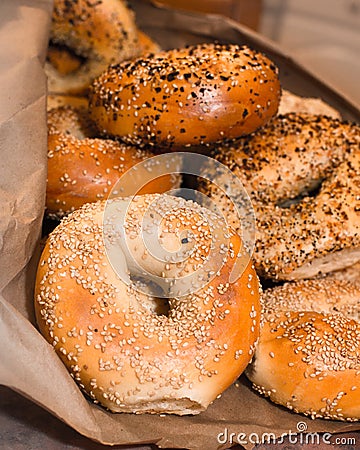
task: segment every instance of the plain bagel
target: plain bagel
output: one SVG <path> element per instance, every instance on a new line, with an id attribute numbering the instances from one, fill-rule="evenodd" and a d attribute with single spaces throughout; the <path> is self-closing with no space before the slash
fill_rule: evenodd
<path id="1" fill-rule="evenodd" d="M 258 280 L 250 259 L 242 250 L 241 240 L 232 230 L 220 228 L 218 216 L 190 201 L 166 195 L 146 195 L 133 198 L 130 204 L 123 198 L 86 205 L 66 217 L 50 235 L 39 264 L 36 284 L 35 309 L 40 331 L 53 346 L 74 378 L 92 399 L 114 412 L 196 414 L 202 411 L 241 374 L 252 357 L 259 334 L 260 310 Z M 200 283 L 196 290 L 179 297 L 155 298 L 140 292 L 130 277 L 145 276 L 142 272 L 136 272 L 136 267 L 144 265 L 148 283 L 160 279 L 171 290 L 193 273 Z M 153 242 L 160 239 L 164 248 L 172 254 L 171 258 L 160 261 L 152 256 L 142 244 L 142 231 Z M 243 261 L 245 255 L 246 262 L 240 277 L 230 282 L 230 275 L 237 263 Z M 196 274 L 208 260 L 209 265 L 204 277 Z M 142 230 L 141 223 L 150 208 L 148 225 Z M 214 244 L 216 250 L 212 259 L 207 260 Z M 125 218 L 124 228 L 120 226 L 120 216 Z M 112 254 L 118 259 L 118 265 L 110 258 Z M 187 256 L 178 263 L 176 256 Z M 194 279 L 190 276 L 191 282 L 187 286 L 192 289 Z M 105 205 L 109 210 L 104 221 Z M 131 260 L 129 253 L 135 258 L 135 265 Z"/>
<path id="2" fill-rule="evenodd" d="M 360 286 L 344 281 L 322 278 L 324 279 L 303 280 L 266 290 L 263 295 L 263 310 L 264 324 L 261 330 L 259 342 L 254 359 L 246 372 L 255 389 L 275 402 L 285 406 L 296 412 L 303 413 L 312 417 L 348 421 L 356 421 L 360 419 Z"/>
<path id="3" fill-rule="evenodd" d="M 267 122 L 277 112 L 280 96 L 280 86 L 277 67 L 263 55 L 248 48 L 232 44 L 225 45 L 210 43 L 165 51 L 146 57 L 112 66 L 95 80 L 90 91 L 90 110 L 91 116 L 101 132 L 113 136 L 119 137 L 127 142 L 140 145 L 146 144 L 170 148 L 193 145 L 201 145 L 229 138 L 234 138 L 251 132 Z"/>

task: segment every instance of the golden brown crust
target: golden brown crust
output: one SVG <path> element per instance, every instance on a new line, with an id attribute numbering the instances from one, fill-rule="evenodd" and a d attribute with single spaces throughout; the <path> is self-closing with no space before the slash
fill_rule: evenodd
<path id="1" fill-rule="evenodd" d="M 161 51 L 162 50 L 159 44 L 155 41 L 146 33 L 139 29 L 138 32 L 138 42 L 140 49 L 140 54 L 143 55 L 150 53 L 157 53 Z"/>
<path id="2" fill-rule="evenodd" d="M 326 273 L 355 263 L 360 257 L 359 203 L 360 187 L 358 183 L 360 131 L 360 126 L 324 116 L 289 113 L 272 119 L 268 124 L 254 133 L 235 142 L 216 146 L 212 154 L 215 159 L 229 167 L 245 187 L 252 201 L 257 219 L 257 233 L 254 258 L 258 273 L 265 278 L 282 279 L 309 278 L 320 273 Z M 232 226 L 239 228 L 238 220 L 230 201 L 219 192 L 215 185 L 207 183 L 201 186 L 220 206 L 227 215 Z"/>
<path id="3" fill-rule="evenodd" d="M 48 216 L 55 217 L 60 217 L 88 202 L 94 202 L 101 199 L 106 199 L 114 186 L 123 174 L 132 167 L 141 162 L 146 161 L 154 155 L 149 151 L 108 139 L 97 138 L 93 125 L 88 116 L 86 109 L 76 108 L 68 106 L 51 109 L 48 114 L 48 172 L 46 206 Z M 161 193 L 179 186 L 179 176 L 168 174 L 155 179 L 141 189 L 138 193 Z M 173 162 L 173 172 L 180 172 L 181 162 L 174 155 Z M 129 195 L 134 195 L 129 185 Z M 150 162 L 147 170 L 151 170 Z"/>
<path id="4" fill-rule="evenodd" d="M 122 0 L 103 0 L 92 2 L 85 0 L 68 1 L 64 0 L 56 0 L 53 11 L 50 40 L 54 45 L 67 47 L 74 55 L 72 59 L 78 57 L 83 61 L 78 68 L 71 66 L 73 70 L 68 70 L 63 74 L 48 62 L 46 66 L 50 93 L 73 94 L 84 94 L 93 79 L 101 73 L 110 64 L 119 62 L 139 55 L 138 37 L 134 14 Z M 61 62 L 56 65 L 62 66 Z"/>
<path id="5" fill-rule="evenodd" d="M 277 67 L 263 55 L 247 48 L 235 45 L 201 44 L 194 46 L 162 52 L 155 55 L 113 66 L 94 81 L 90 93 L 90 107 L 91 115 L 100 130 L 107 134 L 120 137 L 125 141 L 140 145 L 147 144 L 173 148 L 190 145 L 201 145 L 227 138 L 234 138 L 253 131 L 268 121 L 277 111 L 280 93 Z"/>
<path id="6" fill-rule="evenodd" d="M 229 284 L 229 275 L 232 271 L 241 245 L 239 237 L 228 230 L 226 245 L 210 264 L 221 262 L 222 266 L 210 283 L 183 297 L 167 299 L 168 312 L 158 311 L 157 300 L 137 291 L 131 283 L 128 287 L 115 272 L 104 248 L 104 237 L 107 233 L 103 220 L 105 201 L 86 205 L 65 218 L 49 237 L 39 265 L 36 284 L 35 309 L 40 331 L 53 346 L 75 379 L 91 398 L 113 411 L 189 414 L 199 413 L 238 377 L 251 359 L 259 332 L 260 309 L 258 281 L 253 266 L 248 263 L 241 277 Z M 194 262 L 204 263 L 209 245 L 224 243 L 220 237 L 207 238 L 209 227 L 217 226 L 217 217 L 192 202 L 173 197 L 148 195 L 135 198 L 129 207 L 121 239 L 121 247 L 127 237 L 132 253 L 138 262 L 150 259 L 150 267 L 158 267 L 158 275 L 164 279 L 180 273 L 178 263 L 160 262 L 143 250 L 138 254 L 139 225 L 146 210 L 152 202 L 157 201 L 156 210 L 162 217 L 159 234 L 170 248 L 179 245 L 179 236 L 188 229 L 192 237 L 190 259 L 181 265 L 184 271 L 194 270 Z M 109 216 L 115 225 L 118 219 L 111 215 L 129 206 L 123 199 L 116 199 L 110 204 L 114 207 Z M 128 275 L 126 253 L 116 246 L 116 255 L 122 253 L 126 261 L 123 265 L 123 272 Z M 117 236 L 110 225 L 110 238 Z M 153 274 L 149 274 L 149 281 L 153 280 Z"/>
<path id="7" fill-rule="evenodd" d="M 254 360 L 247 370 L 247 375 L 254 384 L 254 388 L 274 401 L 295 411 L 309 415 L 314 418 L 318 417 L 338 420 L 355 421 L 360 419 L 360 291 L 359 287 L 347 282 L 325 278 L 320 280 L 303 280 L 265 291 L 263 297 L 263 311 L 265 322 L 261 332 Z"/>

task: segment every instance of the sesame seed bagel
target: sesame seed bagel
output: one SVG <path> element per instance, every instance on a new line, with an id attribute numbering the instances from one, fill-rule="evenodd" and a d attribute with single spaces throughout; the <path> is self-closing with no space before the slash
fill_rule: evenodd
<path id="1" fill-rule="evenodd" d="M 137 180 L 141 180 L 139 193 L 161 193 L 179 187 L 181 176 L 175 173 L 181 171 L 181 159 L 174 154 L 169 164 L 168 174 L 156 177 L 156 169 L 151 162 L 152 152 L 108 139 L 97 138 L 95 128 L 90 120 L 86 109 L 68 106 L 51 109 L 48 113 L 48 172 L 46 196 L 46 210 L 48 217 L 59 218 L 86 203 L 106 199 L 122 175 L 137 164 L 146 161 L 133 175 L 133 184 L 128 186 L 129 192 L 122 195 L 132 195 L 136 193 L 131 190 Z"/>
<path id="2" fill-rule="evenodd" d="M 163 194 L 138 196 L 132 199 L 120 198 L 85 205 L 65 218 L 49 236 L 38 267 L 35 294 L 35 308 L 37 321 L 40 331 L 53 346 L 73 377 L 90 398 L 114 412 L 196 414 L 202 411 L 243 372 L 254 352 L 254 346 L 259 334 L 260 308 L 258 279 L 248 256 L 243 252 L 240 238 L 230 229 L 224 229 L 218 216 L 191 201 Z M 144 245 L 143 240 L 160 246 L 169 257 L 161 260 Z M 144 285 L 151 287 L 161 279 L 163 296 L 154 297 L 143 290 Z M 236 279 L 230 280 L 230 275 L 239 261 L 243 269 Z M 184 296 L 171 295 L 179 288 Z M 207 269 L 199 275 L 199 269 L 205 265 Z"/>
<path id="3" fill-rule="evenodd" d="M 360 210 L 359 205 L 360 187 L 358 180 L 360 169 L 360 129 L 358 125 L 325 116 L 294 113 L 288 113 L 274 118 L 266 125 L 250 135 L 233 142 L 217 145 L 211 154 L 216 160 L 230 168 L 248 192 L 256 214 L 256 238 L 254 256 L 257 271 L 260 276 L 277 280 L 309 278 L 349 266 L 360 260 Z M 214 183 L 202 182 L 200 189 L 211 197 L 226 215 L 230 224 L 238 230 L 241 225 L 230 199 L 224 196 Z"/>
<path id="4" fill-rule="evenodd" d="M 56 0 L 54 4 L 50 36 L 51 47 L 47 64 L 45 68 L 48 76 L 49 93 L 77 94 L 86 92 L 92 80 L 102 72 L 110 64 L 125 60 L 139 55 L 138 34 L 133 11 L 129 9 L 125 1 L 119 0 L 101 0 L 94 2 L 83 0 L 70 1 L 62 0 Z"/>
<path id="5" fill-rule="evenodd" d="M 348 421 L 358 421 L 360 417 L 360 287 L 349 282 L 324 278 L 317 280 L 303 280 L 266 290 L 263 295 L 263 310 L 264 324 L 261 330 L 259 343 L 253 360 L 246 373 L 257 391 L 267 396 L 274 402 L 285 406 L 298 413 L 303 413 L 312 417 Z"/>
<path id="6" fill-rule="evenodd" d="M 234 138 L 253 131 L 268 121 L 277 111 L 280 95 L 280 87 L 277 67 L 263 55 L 247 48 L 236 45 L 225 45 L 209 43 L 161 52 L 150 56 L 112 66 L 95 80 L 90 91 L 90 106 L 91 116 L 101 131 L 106 134 L 119 137 L 128 142 L 140 145 L 147 144 L 170 148 L 194 145 L 201 145 L 227 138 Z"/>

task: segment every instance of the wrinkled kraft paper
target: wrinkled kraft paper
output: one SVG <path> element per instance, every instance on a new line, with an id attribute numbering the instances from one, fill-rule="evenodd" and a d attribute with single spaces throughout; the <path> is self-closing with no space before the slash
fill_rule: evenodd
<path id="1" fill-rule="evenodd" d="M 34 319 L 32 297 L 36 264 L 38 256 L 45 197 L 46 163 L 46 81 L 42 67 L 47 46 L 51 7 L 51 1 L 42 0 L 2 0 L 0 7 L 0 144 L 1 154 L 0 201 L 1 205 L 0 232 L 0 383 L 21 393 L 46 409 L 85 436 L 105 444 L 123 444 L 130 445 L 152 443 L 164 448 L 214 449 L 227 447 L 224 433 L 251 434 L 296 432 L 298 421 L 306 422 L 309 431 L 341 432 L 360 429 L 360 425 L 307 419 L 272 404 L 252 391 L 245 378 L 231 387 L 203 414 L 188 417 L 121 414 L 112 414 L 86 400 L 53 351 L 37 331 Z M 215 40 L 248 44 L 267 53 L 280 67 L 283 85 L 299 94 L 321 97 L 340 111 L 345 118 L 360 122 L 360 113 L 354 106 L 292 61 L 272 44 L 234 22 L 211 14 L 207 16 L 156 8 L 147 2 L 133 1 L 139 25 L 165 48 L 191 43 Z"/>

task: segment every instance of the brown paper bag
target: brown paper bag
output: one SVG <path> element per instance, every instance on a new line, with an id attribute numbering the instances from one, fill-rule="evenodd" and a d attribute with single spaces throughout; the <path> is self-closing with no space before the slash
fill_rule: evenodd
<path id="1" fill-rule="evenodd" d="M 0 383 L 17 391 L 43 407 L 82 434 L 94 440 L 107 444 L 128 444 L 155 443 L 161 447 L 200 449 L 213 449 L 230 447 L 230 433 L 243 437 L 243 445 L 249 448 L 267 432 L 275 436 L 298 431 L 300 422 L 311 432 L 327 431 L 331 433 L 360 429 L 360 425 L 356 425 L 318 420 L 313 421 L 272 404 L 252 391 L 245 377 L 232 386 L 201 415 L 187 417 L 120 414 L 113 414 L 89 402 L 80 391 L 50 346 L 37 331 L 34 321 L 32 296 L 44 207 L 46 175 L 46 82 L 42 66 L 46 52 L 52 2 L 44 0 L 3 0 L 0 6 L 0 48 L 1 55 L 0 78 L 1 93 L 0 112 L 1 183 L 0 196 L 1 211 L 0 228 L 0 371 Z M 339 110 L 345 118 L 360 121 L 360 113 L 355 107 L 281 53 L 275 46 L 231 21 L 220 17 L 181 13 L 156 8 L 145 2 L 133 1 L 140 26 L 166 48 L 192 43 L 215 40 L 245 43 L 264 51 L 279 65 L 284 85 L 300 94 L 319 96 Z"/>

